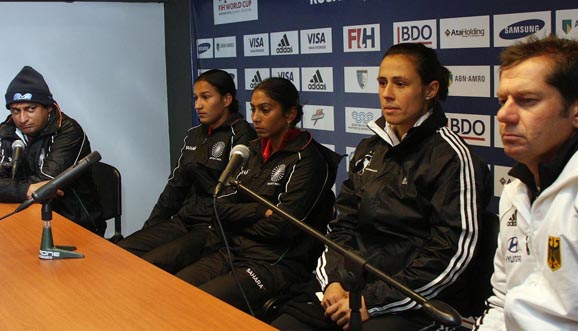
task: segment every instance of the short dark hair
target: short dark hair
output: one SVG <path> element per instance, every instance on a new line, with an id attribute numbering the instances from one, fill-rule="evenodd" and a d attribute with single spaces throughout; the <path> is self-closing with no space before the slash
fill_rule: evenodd
<path id="1" fill-rule="evenodd" d="M 506 48 L 501 52 L 500 57 L 501 63 L 500 68 L 500 72 L 531 58 L 543 56 L 551 59 L 553 65 L 548 76 L 544 78 L 546 83 L 552 86 L 558 90 L 564 99 L 566 108 L 575 101 L 578 100 L 578 41 L 568 39 L 560 38 L 555 35 L 551 35 L 540 40 L 538 37 L 532 36 L 525 41 Z"/>
<path id="2" fill-rule="evenodd" d="M 273 77 L 263 80 L 253 91 L 261 90 L 270 98 L 276 101 L 281 105 L 283 113 L 288 114 L 291 108 L 295 107 L 297 111 L 297 115 L 295 119 L 291 124 L 291 126 L 295 126 L 301 119 L 303 115 L 303 108 L 300 103 L 298 91 L 292 82 L 287 79 L 279 77 Z"/>
<path id="3" fill-rule="evenodd" d="M 236 98 L 236 89 L 235 84 L 230 74 L 225 71 L 217 69 L 213 69 L 205 72 L 200 75 L 194 82 L 205 81 L 212 85 L 221 95 L 225 96 L 227 93 L 231 95 L 233 99 L 228 109 L 230 113 L 234 113 L 238 112 L 239 108 L 239 104 Z"/>
<path id="4" fill-rule="evenodd" d="M 432 103 L 438 100 L 445 100 L 448 95 L 450 71 L 441 64 L 435 51 L 432 49 L 420 43 L 401 43 L 392 46 L 387 50 L 383 57 L 384 58 L 391 55 L 405 55 L 413 58 L 419 75 L 423 83 L 426 85 L 434 81 L 438 81 L 439 85 L 439 89 L 437 95 L 432 99 Z"/>

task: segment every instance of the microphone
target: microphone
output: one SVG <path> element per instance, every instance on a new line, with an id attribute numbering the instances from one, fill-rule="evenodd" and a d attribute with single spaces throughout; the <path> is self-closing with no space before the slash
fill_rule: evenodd
<path id="1" fill-rule="evenodd" d="M 12 144 L 12 151 L 13 151 L 11 179 L 15 179 L 17 171 L 20 161 L 22 152 L 25 147 L 25 144 L 20 140 L 15 140 Z"/>
<path id="2" fill-rule="evenodd" d="M 31 198 L 23 202 L 16 208 L 15 212 L 19 212 L 27 208 L 35 202 L 43 203 L 52 198 L 57 190 L 66 186 L 76 179 L 93 164 L 99 161 L 101 158 L 100 154 L 96 151 L 94 151 L 64 171 L 34 192 Z"/>
<path id="3" fill-rule="evenodd" d="M 213 196 L 216 197 L 222 190 L 226 184 L 231 174 L 241 166 L 241 164 L 245 163 L 249 157 L 250 151 L 248 147 L 244 145 L 240 144 L 235 146 L 231 149 L 229 162 L 219 178 L 216 186 L 214 190 Z"/>

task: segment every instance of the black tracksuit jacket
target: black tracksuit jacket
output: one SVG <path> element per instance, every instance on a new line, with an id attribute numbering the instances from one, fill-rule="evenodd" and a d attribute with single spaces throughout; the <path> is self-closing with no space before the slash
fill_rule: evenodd
<path id="1" fill-rule="evenodd" d="M 324 232 L 328 222 L 333 217 L 335 197 L 332 188 L 335 180 L 337 168 L 341 157 L 315 141 L 309 132 L 302 131 L 298 136 L 264 162 L 262 154 L 262 142 L 259 138 L 249 144 L 251 152 L 247 165 L 243 167 L 236 177 L 243 185 L 291 215 L 318 230 Z M 233 188 L 228 188 L 219 199 L 218 204 L 220 218 L 228 235 L 237 261 L 249 260 L 265 264 L 282 266 L 284 270 L 290 270 L 289 274 L 284 276 L 287 281 L 303 281 L 309 277 L 323 246 L 320 242 L 302 231 L 290 221 L 281 216 L 274 214 L 267 219 L 263 215 L 267 208 L 256 202 L 246 194 Z"/>
<path id="2" fill-rule="evenodd" d="M 446 126 L 447 119 L 438 104 L 430 116 L 420 125 L 410 129 L 406 137 L 396 146 L 388 135 L 383 117 L 368 125 L 376 134 L 360 142 L 350 163 L 348 179 L 343 183 L 337 201 L 338 219 L 330 224 L 329 238 L 365 257 L 370 263 L 399 282 L 429 299 L 436 298 L 453 305 L 462 312 L 467 310 L 468 304 L 467 286 L 464 275 L 467 269 L 473 266 L 472 262 L 477 248 L 481 218 L 491 195 L 490 173 L 486 164 L 474 156 L 467 145 Z M 373 316 L 388 313 L 397 313 L 417 308 L 417 304 L 386 283 L 369 274 L 366 285 L 362 292 L 369 313 Z M 340 281 L 339 271 L 343 269 L 343 258 L 330 248 L 319 260 L 317 276 L 323 290 L 329 283 Z"/>
<path id="3" fill-rule="evenodd" d="M 60 111 L 58 107 L 54 107 L 49 118 L 47 125 L 36 138 L 17 136 L 15 125 L 10 115 L 0 126 L 0 162 L 5 165 L 12 161 L 12 142 L 19 139 L 26 144 L 18 170 L 15 181 L 11 180 L 11 167 L 0 167 L 0 202 L 21 202 L 26 200 L 26 194 L 30 184 L 52 179 L 90 153 L 91 149 L 89 140 L 82 128 L 77 122 Z M 101 210 L 96 193 L 96 188 L 90 171 L 87 171 L 67 187 L 63 187 L 64 197 L 55 197 L 52 201 L 52 207 L 54 211 L 70 219 L 93 232 L 103 235 L 106 228 L 105 220 L 101 220 Z"/>
<path id="4" fill-rule="evenodd" d="M 234 112 L 224 124 L 210 132 L 207 125 L 200 124 L 188 130 L 177 165 L 173 170 L 166 185 L 144 226 L 149 226 L 174 217 L 180 220 L 185 226 L 190 227 L 211 223 L 213 213 L 212 204 L 212 196 L 217 180 L 229 161 L 229 154 L 232 147 L 238 144 L 246 144 L 258 136 L 248 122 L 244 120 L 242 115 Z"/>

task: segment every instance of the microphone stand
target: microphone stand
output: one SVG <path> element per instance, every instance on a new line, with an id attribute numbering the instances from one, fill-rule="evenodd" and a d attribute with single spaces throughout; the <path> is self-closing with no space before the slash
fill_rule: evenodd
<path id="1" fill-rule="evenodd" d="M 229 182 L 231 186 L 237 187 L 258 202 L 266 206 L 278 214 L 289 220 L 310 235 L 316 238 L 332 249 L 336 251 L 344 257 L 345 261 L 345 266 L 353 272 L 347 272 L 346 282 L 350 288 L 350 297 L 351 319 L 350 321 L 352 330 L 361 330 L 361 321 L 359 309 L 361 308 L 361 290 L 364 286 L 364 275 L 366 271 L 379 278 L 411 299 L 422 306 L 425 312 L 434 320 L 444 325 L 454 327 L 461 325 L 461 316 L 453 307 L 439 300 L 428 300 L 414 291 L 408 288 L 369 263 L 366 259 L 342 247 L 325 236 L 307 224 L 297 219 L 268 201 L 240 183 L 238 180 L 231 179 Z"/>
<path id="2" fill-rule="evenodd" d="M 55 246 L 53 241 L 51 225 L 52 213 L 51 200 L 43 203 L 41 211 L 42 219 L 44 224 L 40 248 L 39 255 L 39 259 L 50 259 L 48 260 L 57 259 L 84 258 L 83 254 L 75 252 L 76 248 L 75 246 Z"/>
<path id="3" fill-rule="evenodd" d="M 77 248 L 74 246 L 55 246 L 53 242 L 51 227 L 52 213 L 52 209 L 50 202 L 58 190 L 80 176 L 82 171 L 86 171 L 87 168 L 101 159 L 99 152 L 93 151 L 82 159 L 53 178 L 49 182 L 42 186 L 32 193 L 32 197 L 26 200 L 19 205 L 13 213 L 19 212 L 27 208 L 35 202 L 42 202 L 42 217 L 44 225 L 40 250 L 39 254 L 39 258 L 44 259 L 54 259 L 83 258 L 84 254 L 73 252 Z"/>

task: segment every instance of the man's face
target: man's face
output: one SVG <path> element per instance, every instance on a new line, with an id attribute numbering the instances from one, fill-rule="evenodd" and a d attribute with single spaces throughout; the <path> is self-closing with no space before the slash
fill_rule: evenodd
<path id="1" fill-rule="evenodd" d="M 564 109 L 564 99 L 557 89 L 544 82 L 553 65 L 553 61 L 543 56 L 538 56 L 524 61 L 514 66 L 504 69 L 501 74 L 498 95 L 501 106 L 497 114 L 497 118 L 500 123 L 500 131 L 505 153 L 514 159 L 528 166 L 531 170 L 536 171 L 539 163 L 551 160 L 561 144 L 565 142 L 573 133 L 578 124 L 578 101 L 571 105 L 568 109 Z M 567 110 L 568 114 L 563 113 Z"/>
<path id="2" fill-rule="evenodd" d="M 17 128 L 18 128 L 24 133 L 29 136 L 36 136 L 45 128 L 48 122 L 50 112 L 53 111 L 51 107 L 49 108 L 41 104 L 21 102 L 17 103 L 10 104 L 10 110 L 12 118 Z"/>

